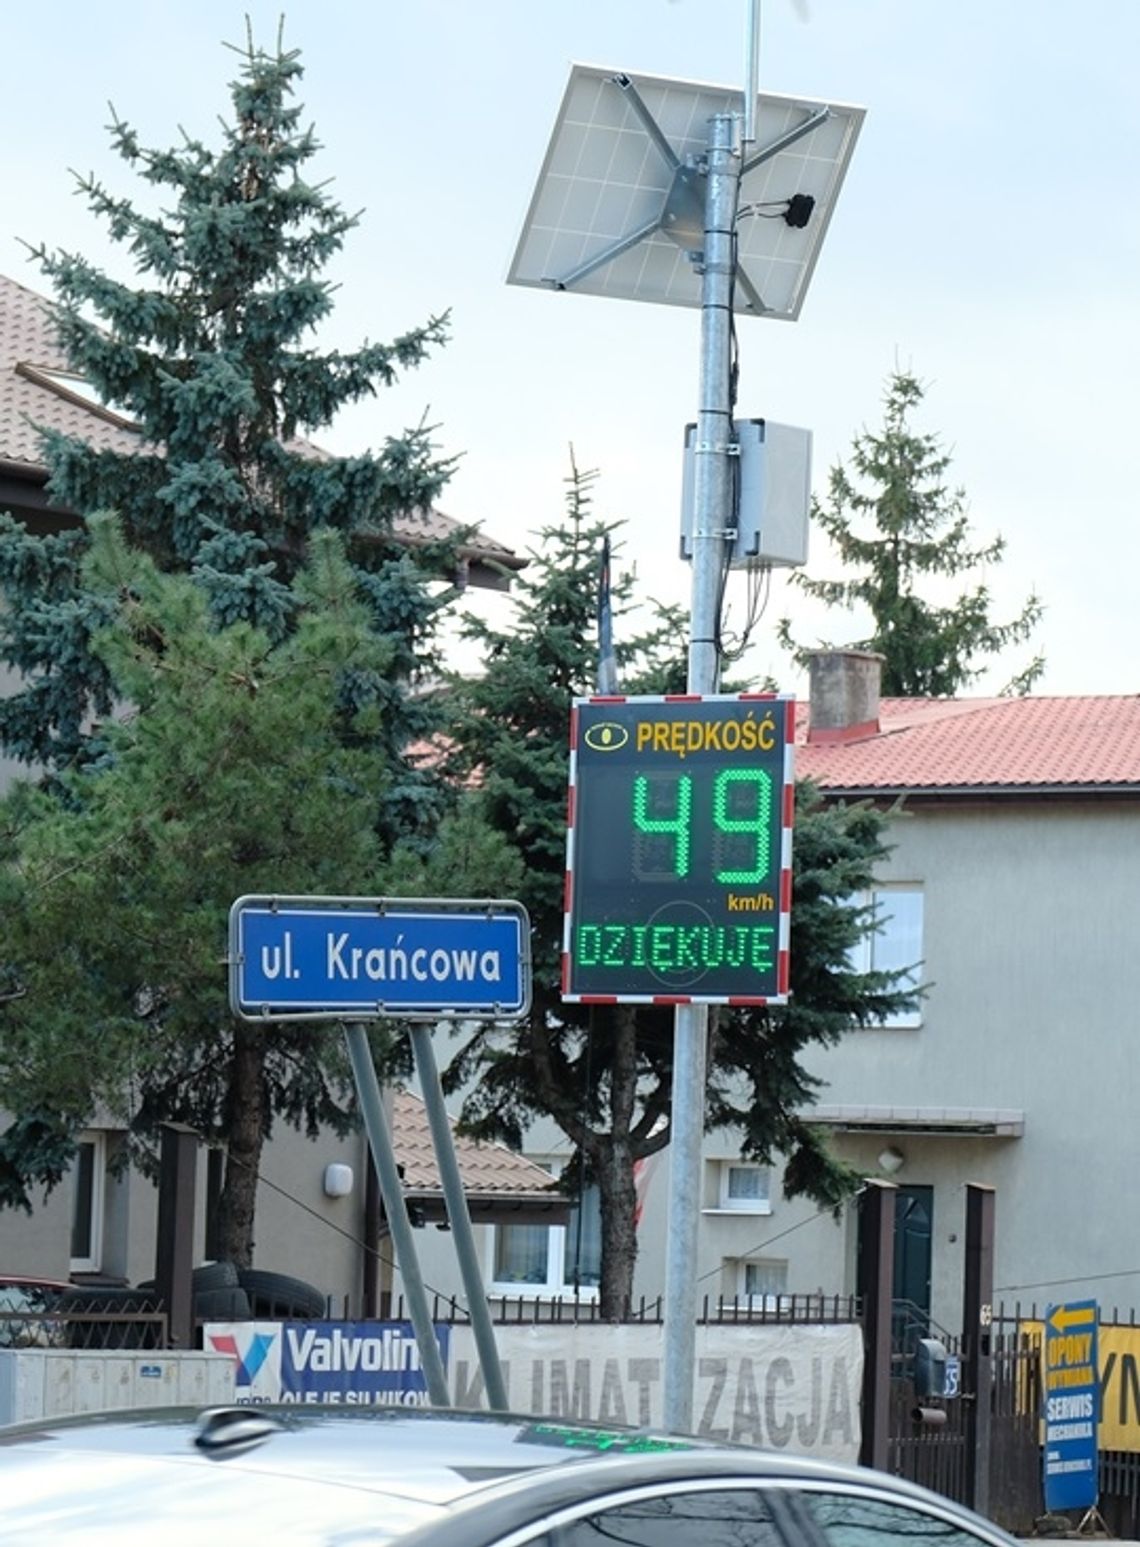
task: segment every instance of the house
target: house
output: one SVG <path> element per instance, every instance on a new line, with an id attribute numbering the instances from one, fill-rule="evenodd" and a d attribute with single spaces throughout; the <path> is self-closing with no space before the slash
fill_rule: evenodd
<path id="1" fill-rule="evenodd" d="M 1138 1151 L 1133 1126 L 1140 1090 L 1140 1067 L 1130 1040 L 1140 992 L 1136 926 L 1140 889 L 1136 860 L 1140 818 L 1140 696 L 879 700 L 879 658 L 841 651 L 817 658 L 796 767 L 833 800 L 869 800 L 890 810 L 893 849 L 873 896 L 880 928 L 865 948 L 868 964 L 913 971 L 926 990 L 920 1009 L 882 1027 L 850 1033 L 837 1047 L 812 1054 L 810 1068 L 828 1083 L 813 1114 L 833 1132 L 836 1151 L 867 1174 L 887 1177 L 899 1187 L 894 1291 L 953 1331 L 960 1325 L 963 1242 L 962 1185 L 976 1181 L 996 1189 L 995 1297 L 1028 1303 L 1096 1296 L 1109 1304 L 1134 1305 L 1140 1266 L 1126 1198 Z M 855 1251 L 848 1228 L 801 1231 L 787 1249 L 796 1280 L 852 1285 Z"/>
<path id="2" fill-rule="evenodd" d="M 799 705 L 796 770 L 834 801 L 871 801 L 889 812 L 890 852 L 872 896 L 879 928 L 862 949 L 865 964 L 909 973 L 925 990 L 919 1009 L 807 1054 L 806 1065 L 823 1083 L 812 1116 L 830 1131 L 835 1151 L 862 1173 L 897 1185 L 895 1295 L 950 1332 L 960 1330 L 965 1241 L 965 1183 L 995 1188 L 995 1295 L 1009 1303 L 1098 1296 L 1109 1305 L 1132 1306 L 1140 1283 L 1140 1263 L 1126 1199 L 1140 1144 L 1133 1132 L 1140 1099 L 1140 1064 L 1130 1043 L 1140 992 L 1138 836 L 1140 832 L 1140 696 L 880 700 L 878 657 L 837 651 L 813 662 L 810 703 Z M 853 1292 L 856 1284 L 856 1210 L 832 1213 L 783 1197 L 780 1172 L 743 1161 L 730 1133 L 705 1138 L 696 1276 L 702 1298 Z M 645 1174 L 634 1296 L 662 1293 L 669 1185 L 667 1152 Z M 526 1152 L 555 1169 L 567 1146 L 554 1128 L 539 1124 L 528 1138 Z"/>
<path id="3" fill-rule="evenodd" d="M 323 1293 L 337 1313 L 377 1312 L 392 1289 L 392 1254 L 365 1137 L 324 1134 L 315 1142 L 279 1123 L 263 1151 L 257 1199 L 256 1265 L 308 1282 Z M 39 1200 L 32 1216 L 0 1211 L 0 1270 L 82 1283 L 138 1283 L 155 1275 L 157 1189 L 136 1168 L 115 1166 L 126 1135 L 109 1125 L 81 1134 L 76 1166 L 57 1190 Z M 567 1220 L 567 1201 L 552 1189 L 547 1171 L 504 1146 L 452 1136 L 473 1223 L 484 1238 L 495 1225 L 546 1230 Z M 389 1121 L 410 1215 L 427 1247 L 424 1275 L 430 1290 L 445 1298 L 458 1292 L 458 1275 L 445 1238 L 446 1216 L 424 1104 L 410 1091 L 391 1092 Z M 193 1234 L 195 1260 L 211 1259 L 210 1200 L 220 1182 L 220 1155 L 203 1147 L 198 1154 Z"/>
<path id="4" fill-rule="evenodd" d="M 121 413 L 97 400 L 89 384 L 70 370 L 56 340 L 46 298 L 0 274 L 0 509 L 23 519 L 32 531 L 58 530 L 79 524 L 77 514 L 53 505 L 46 492 L 47 472 L 41 459 L 39 430 L 50 428 L 101 448 L 129 454 L 142 445 L 138 427 Z M 526 565 L 526 559 L 481 532 L 465 540 L 458 549 L 461 582 L 481 589 L 508 590 L 511 577 Z M 394 534 L 409 546 L 442 540 L 460 531 L 461 524 L 435 508 L 396 518 Z M 301 447 L 316 459 L 326 455 L 319 447 L 306 443 Z"/>

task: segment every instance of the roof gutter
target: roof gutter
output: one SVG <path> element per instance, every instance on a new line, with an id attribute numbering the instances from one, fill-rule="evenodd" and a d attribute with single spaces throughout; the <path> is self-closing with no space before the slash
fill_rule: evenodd
<path id="1" fill-rule="evenodd" d="M 971 800 L 989 801 L 1087 799 L 1131 799 L 1140 796 L 1140 783 L 1096 784 L 921 786 L 894 785 L 845 787 L 814 781 L 824 799 L 904 800 L 909 804 L 922 800 L 963 802 Z"/>

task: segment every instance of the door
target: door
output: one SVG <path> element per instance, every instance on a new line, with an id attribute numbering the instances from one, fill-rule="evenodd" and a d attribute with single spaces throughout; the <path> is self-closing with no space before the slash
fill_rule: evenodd
<path id="1" fill-rule="evenodd" d="M 931 1298 L 933 1189 L 932 1185 L 899 1185 L 897 1192 L 894 1236 L 893 1297 L 896 1321 L 903 1323 L 903 1346 L 910 1347 L 916 1337 L 925 1336 L 928 1332 Z"/>

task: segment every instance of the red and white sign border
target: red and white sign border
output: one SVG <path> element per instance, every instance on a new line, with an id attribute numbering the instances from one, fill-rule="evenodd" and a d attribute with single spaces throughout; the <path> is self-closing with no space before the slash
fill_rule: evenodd
<path id="1" fill-rule="evenodd" d="M 787 1003 L 790 996 L 790 962 L 789 947 L 792 888 L 792 834 L 794 814 L 794 759 L 796 698 L 792 695 L 768 692 L 734 694 L 594 695 L 573 700 L 569 736 L 569 778 L 567 802 L 567 835 L 563 909 L 564 928 L 561 970 L 562 998 L 565 1003 L 599 1004 L 638 1003 L 672 1006 L 691 1004 L 742 1006 L 779 1006 Z M 580 706 L 606 704 L 781 703 L 785 706 L 785 728 L 778 923 L 777 994 L 765 996 L 731 995 L 607 995 L 570 993 L 567 987 L 570 980 L 574 843 L 577 800 L 577 770 Z"/>

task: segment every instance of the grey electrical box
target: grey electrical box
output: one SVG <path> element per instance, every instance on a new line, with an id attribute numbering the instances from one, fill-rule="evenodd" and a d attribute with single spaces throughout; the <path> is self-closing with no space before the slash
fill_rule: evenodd
<path id="1" fill-rule="evenodd" d="M 735 421 L 734 430 L 738 446 L 739 496 L 730 559 L 732 568 L 766 564 L 781 568 L 806 564 L 811 493 L 811 431 L 757 419 Z M 696 425 L 685 426 L 682 502 L 681 558 L 691 560 L 695 493 Z"/>

